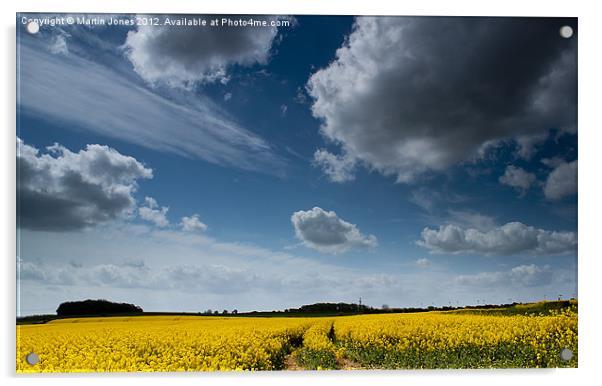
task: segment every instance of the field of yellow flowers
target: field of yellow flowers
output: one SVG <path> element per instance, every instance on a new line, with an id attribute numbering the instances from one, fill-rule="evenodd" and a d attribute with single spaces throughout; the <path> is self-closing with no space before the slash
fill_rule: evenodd
<path id="1" fill-rule="evenodd" d="M 482 368 L 535 367 L 577 367 L 577 313 L 576 306 L 544 314 L 524 315 L 503 315 L 473 312 L 433 312 L 423 313 L 362 315 L 319 318 L 282 317 L 147 316 L 65 319 L 55 320 L 45 324 L 17 326 L 17 372 L 190 371 L 219 370 L 271 370 L 286 369 L 291 357 L 303 369 L 368 368 Z M 575 355 L 568 361 L 561 360 L 559 352 L 564 348 L 570 349 Z M 30 366 L 25 358 L 31 352 L 38 354 L 40 362 Z"/>

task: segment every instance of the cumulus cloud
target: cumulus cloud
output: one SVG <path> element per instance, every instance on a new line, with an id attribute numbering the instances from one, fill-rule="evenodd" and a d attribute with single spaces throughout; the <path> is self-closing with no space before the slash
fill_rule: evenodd
<path id="1" fill-rule="evenodd" d="M 22 228 L 55 231 L 64 231 L 84 228 L 114 219 L 132 212 L 135 206 L 133 194 L 137 188 L 137 180 L 153 178 L 153 172 L 133 157 L 120 154 L 117 150 L 104 146 L 93 144 L 78 152 L 73 152 L 58 144 L 47 147 L 45 154 L 17 138 L 17 199 L 18 209 L 17 216 L 18 226 Z"/>
<path id="2" fill-rule="evenodd" d="M 537 179 L 535 175 L 526 171 L 522 168 L 511 165 L 508 165 L 506 169 L 504 174 L 499 178 L 499 183 L 510 186 L 523 192 L 527 190 L 535 183 Z"/>
<path id="3" fill-rule="evenodd" d="M 338 217 L 334 211 L 326 211 L 319 207 L 315 207 L 307 211 L 298 211 L 292 214 L 291 219 L 295 232 L 297 238 L 303 242 L 307 247 L 326 253 L 339 254 L 353 248 L 375 247 L 378 241 L 374 235 L 363 235 L 355 225 L 345 221 Z"/>
<path id="4" fill-rule="evenodd" d="M 430 266 L 431 264 L 430 260 L 426 258 L 418 258 L 415 263 L 418 267 L 422 268 L 426 268 Z"/>
<path id="5" fill-rule="evenodd" d="M 455 281 L 457 284 L 471 286 L 495 286 L 500 285 L 507 286 L 512 285 L 527 286 L 536 286 L 551 283 L 552 273 L 551 268 L 547 265 L 541 267 L 533 264 L 529 265 L 525 265 L 517 266 L 507 271 L 483 272 L 471 275 L 461 275 L 456 277 Z"/>
<path id="6" fill-rule="evenodd" d="M 548 176 L 543 189 L 545 197 L 551 200 L 558 200 L 564 197 L 576 194 L 577 192 L 577 160 L 567 163 L 567 162 L 555 160 L 557 162 L 549 161 L 549 165 L 555 165 L 554 169 Z"/>
<path id="7" fill-rule="evenodd" d="M 199 83 L 221 81 L 228 82 L 228 71 L 233 65 L 250 66 L 256 64 L 264 64 L 268 61 L 271 49 L 279 29 L 274 26 L 245 28 L 222 26 L 201 27 L 195 26 L 182 26 L 175 28 L 171 26 L 140 26 L 135 30 L 129 31 L 124 46 L 126 55 L 139 75 L 150 83 L 163 82 L 171 86 L 186 87 Z M 281 19 L 276 16 L 251 16 L 257 20 L 271 22 Z M 215 18 L 222 18 L 217 14 Z"/>
<path id="8" fill-rule="evenodd" d="M 169 222 L 166 216 L 168 211 L 169 211 L 169 207 L 163 207 L 159 208 L 157 201 L 151 197 L 145 197 L 145 205 L 138 208 L 138 212 L 140 217 L 144 220 L 148 221 L 160 227 L 165 227 L 169 225 Z"/>
<path id="9" fill-rule="evenodd" d="M 307 91 L 313 99 L 312 114 L 322 121 L 321 132 L 327 139 L 341 146 L 342 152 L 385 175 L 395 176 L 398 182 L 408 182 L 425 172 L 442 170 L 452 165 L 478 157 L 484 148 L 501 141 L 515 140 L 520 156 L 532 156 L 534 146 L 551 127 L 569 131 L 576 126 L 576 39 L 558 39 L 558 28 L 565 24 L 575 24 L 571 19 L 485 18 L 357 17 L 351 33 L 336 53 L 335 59 L 326 67 L 314 73 L 307 82 Z"/>
<path id="10" fill-rule="evenodd" d="M 514 255 L 519 254 L 548 255 L 568 253 L 576 253 L 577 243 L 577 235 L 573 232 L 563 232 L 543 230 L 517 222 L 511 222 L 488 231 L 482 231 L 472 228 L 464 228 L 454 225 L 441 226 L 437 229 L 425 228 L 421 234 L 422 239 L 416 243 L 436 253 L 462 253 L 492 255 Z"/>
<path id="11" fill-rule="evenodd" d="M 180 225 L 184 231 L 192 232 L 197 231 L 204 231 L 208 228 L 207 225 L 200 221 L 200 217 L 197 213 L 189 217 L 187 216 L 182 217 Z"/>
<path id="12" fill-rule="evenodd" d="M 339 156 L 333 154 L 324 149 L 318 149 L 314 154 L 314 159 L 313 161 L 314 165 L 320 167 L 332 182 L 344 182 L 351 181 L 355 179 L 354 171 L 355 167 L 355 161 L 347 155 Z"/>

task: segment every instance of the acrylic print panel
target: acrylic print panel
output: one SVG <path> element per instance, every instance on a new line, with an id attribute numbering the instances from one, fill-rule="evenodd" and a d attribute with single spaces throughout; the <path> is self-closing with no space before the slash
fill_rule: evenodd
<path id="1" fill-rule="evenodd" d="M 45 14 L 17 14 L 17 353 L 16 372 L 86 372 L 577 367 L 577 19 L 571 18 L 433 17 Z"/>

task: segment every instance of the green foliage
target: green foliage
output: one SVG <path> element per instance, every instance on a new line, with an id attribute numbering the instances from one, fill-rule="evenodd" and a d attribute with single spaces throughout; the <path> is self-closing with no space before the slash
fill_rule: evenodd
<path id="1" fill-rule="evenodd" d="M 332 351 L 323 351 L 325 350 L 317 351 L 311 350 L 304 347 L 301 347 L 295 354 L 298 364 L 309 370 L 315 370 L 338 369 L 337 359 Z"/>
<path id="2" fill-rule="evenodd" d="M 520 304 L 516 304 L 512 306 L 503 308 L 462 309 L 462 310 L 447 311 L 451 313 L 465 314 L 498 315 L 508 316 L 519 315 L 547 315 L 557 311 L 568 309 L 570 308 L 572 311 L 577 312 L 577 301 L 573 300 L 566 300 L 564 301 L 543 301 L 535 303 Z"/>
<path id="3" fill-rule="evenodd" d="M 561 349 L 550 351 L 554 354 L 539 357 L 533 346 L 504 343 L 494 346 L 465 345 L 453 350 L 428 350 L 410 349 L 399 351 L 382 349 L 377 347 L 359 350 L 347 348 L 344 354 L 350 359 L 359 363 L 366 368 L 407 369 L 452 369 L 475 368 L 517 368 L 576 367 L 578 359 L 576 354 L 577 350 L 574 347 L 575 356 L 569 361 L 562 361 L 559 354 Z"/>

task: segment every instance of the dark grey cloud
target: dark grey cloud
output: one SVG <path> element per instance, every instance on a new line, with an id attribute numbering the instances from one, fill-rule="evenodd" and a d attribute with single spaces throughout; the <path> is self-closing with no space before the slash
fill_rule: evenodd
<path id="1" fill-rule="evenodd" d="M 345 221 L 338 217 L 334 211 L 326 211 L 319 207 L 315 207 L 307 211 L 298 211 L 292 214 L 291 220 L 297 237 L 301 242 L 308 247 L 322 252 L 335 254 L 342 253 L 352 248 L 376 247 L 377 243 L 376 237 L 372 235 L 362 235 L 356 225 Z"/>
<path id="2" fill-rule="evenodd" d="M 133 195 L 137 187 L 137 180 L 152 178 L 152 171 L 134 158 L 123 155 L 110 147 L 98 145 L 90 145 L 76 153 L 56 144 L 47 148 L 47 152 L 43 153 L 17 138 L 17 200 L 18 208 L 17 217 L 18 227 L 37 230 L 63 231 L 83 228 L 114 219 L 131 212 L 136 204 Z"/>
<path id="3" fill-rule="evenodd" d="M 205 19 L 216 19 L 229 18 L 246 20 L 250 18 L 269 23 L 265 27 L 191 26 L 142 26 L 128 33 L 124 46 L 127 57 L 133 65 L 136 72 L 144 79 L 152 83 L 163 82 L 170 85 L 187 87 L 199 82 L 228 81 L 228 68 L 234 65 L 243 65 L 264 64 L 268 61 L 272 46 L 278 33 L 278 27 L 269 24 L 284 18 L 276 16 L 227 16 L 213 15 Z"/>
<path id="4" fill-rule="evenodd" d="M 504 256 L 520 254 L 541 255 L 568 254 L 575 254 L 577 249 L 577 236 L 575 232 L 566 232 L 552 231 L 540 229 L 517 222 L 511 222 L 490 230 L 484 231 L 472 228 L 465 228 L 455 225 L 449 225 L 441 226 L 437 229 L 425 228 L 421 234 L 422 239 L 416 243 L 436 253 L 461 253 Z"/>
<path id="5" fill-rule="evenodd" d="M 550 128 L 574 132 L 576 128 L 576 37 L 565 39 L 559 36 L 559 27 L 568 24 L 576 28 L 576 19 L 542 18 L 359 17 L 344 44 L 337 50 L 335 60 L 311 76 L 306 87 L 313 100 L 312 113 L 323 122 L 321 132 L 327 139 L 340 146 L 342 157 L 359 160 L 365 165 L 386 175 L 396 176 L 398 182 L 407 182 L 424 172 L 442 170 L 452 165 L 481 156 L 488 147 L 502 141 L 515 141 L 518 157 L 531 157 L 535 146 Z"/>

